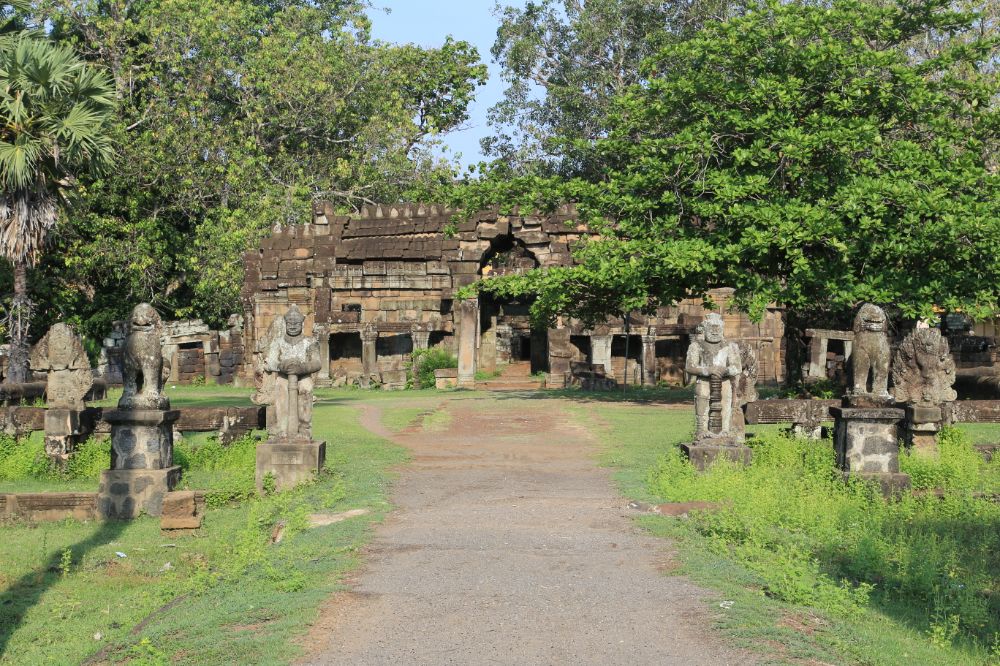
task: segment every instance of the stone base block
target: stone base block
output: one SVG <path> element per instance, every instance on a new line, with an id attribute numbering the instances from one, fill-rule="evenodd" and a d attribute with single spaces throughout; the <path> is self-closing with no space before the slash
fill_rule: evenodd
<path id="1" fill-rule="evenodd" d="M 745 465 L 750 465 L 752 458 L 752 451 L 749 447 L 736 445 L 723 445 L 699 443 L 681 444 L 682 452 L 686 455 L 694 467 L 699 470 L 706 470 L 717 458 L 724 458 Z"/>
<path id="2" fill-rule="evenodd" d="M 884 496 L 888 498 L 903 493 L 911 487 L 911 479 L 907 474 L 901 473 L 869 473 L 859 472 L 855 473 L 845 472 L 843 474 L 845 480 L 852 478 L 878 483 Z"/>
<path id="3" fill-rule="evenodd" d="M 297 485 L 310 480 L 321 471 L 325 461 L 325 441 L 319 441 L 273 438 L 256 448 L 256 483 L 258 492 L 263 492 L 264 480 L 268 472 L 274 476 L 276 490 L 281 491 L 293 488 Z"/>
<path id="4" fill-rule="evenodd" d="M 834 443 L 838 468 L 847 472 L 894 474 L 899 472 L 899 460 L 898 427 L 905 415 L 904 410 L 896 408 L 833 408 L 831 411 L 835 419 Z"/>
<path id="5" fill-rule="evenodd" d="M 203 492 L 191 491 L 175 491 L 167 494 L 164 498 L 160 527 L 164 530 L 187 530 L 201 528 L 205 510 L 205 496 Z"/>
<path id="6" fill-rule="evenodd" d="M 0 495 L 0 521 L 6 518 L 36 522 L 61 521 L 70 518 L 81 521 L 97 519 L 97 493 L 28 493 Z"/>
<path id="7" fill-rule="evenodd" d="M 131 519 L 143 514 L 154 516 L 161 516 L 165 496 L 175 487 L 180 480 L 182 471 L 179 465 L 156 470 L 122 469 L 102 471 L 98 496 L 98 512 L 101 517 L 111 519 Z"/>

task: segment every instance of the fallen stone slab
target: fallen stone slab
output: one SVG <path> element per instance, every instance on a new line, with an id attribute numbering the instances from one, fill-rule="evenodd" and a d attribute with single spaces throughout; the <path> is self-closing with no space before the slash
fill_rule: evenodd
<path id="1" fill-rule="evenodd" d="M 310 514 L 308 518 L 310 527 L 312 528 L 325 526 L 341 522 L 351 518 L 366 515 L 370 513 L 370 509 L 355 509 L 334 514 Z"/>

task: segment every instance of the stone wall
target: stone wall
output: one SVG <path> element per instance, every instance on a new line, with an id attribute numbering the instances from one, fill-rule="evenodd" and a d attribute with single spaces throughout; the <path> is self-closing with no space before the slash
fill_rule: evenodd
<path id="1" fill-rule="evenodd" d="M 237 379 L 244 364 L 242 318 L 235 316 L 230 318 L 229 327 L 224 330 L 212 330 L 201 319 L 172 321 L 165 322 L 161 341 L 163 352 L 165 381 L 174 384 L 187 384 L 204 382 L 211 384 L 232 384 Z M 103 377 L 110 384 L 121 384 L 124 342 L 126 334 L 125 322 L 114 322 L 111 331 L 104 340 L 98 368 L 98 376 Z"/>
<path id="2" fill-rule="evenodd" d="M 623 381 L 625 374 L 623 322 L 611 320 L 593 331 L 572 320 L 561 321 L 553 330 L 531 330 L 529 303 L 480 297 L 459 326 L 455 292 L 476 281 L 541 267 L 571 265 L 571 246 L 589 233 L 569 205 L 550 215 L 499 215 L 497 211 L 484 211 L 466 220 L 453 220 L 454 211 L 437 205 L 366 206 L 355 216 L 337 215 L 328 202 L 317 202 L 312 224 L 277 228 L 244 258 L 246 275 L 242 293 L 246 355 L 242 374 L 249 381 L 259 369 L 260 345 L 274 320 L 295 303 L 305 316 L 305 333 L 319 338 L 323 364 L 318 379 L 319 385 L 378 384 L 388 387 L 402 386 L 412 351 L 437 346 L 459 353 L 462 336 L 471 344 L 459 380 L 468 382 L 477 369 L 489 372 L 506 363 L 528 363 L 532 372 L 547 372 L 556 384 L 569 380 L 571 362 L 600 362 Z M 634 318 L 629 365 L 630 383 L 681 382 L 688 339 L 704 313 L 701 299 L 662 309 L 655 316 Z M 775 307 L 757 325 L 738 313 L 726 313 L 726 335 L 751 342 L 759 356 L 762 383 L 784 380 L 784 313 Z M 721 289 L 713 295 L 724 308 L 730 293 Z"/>

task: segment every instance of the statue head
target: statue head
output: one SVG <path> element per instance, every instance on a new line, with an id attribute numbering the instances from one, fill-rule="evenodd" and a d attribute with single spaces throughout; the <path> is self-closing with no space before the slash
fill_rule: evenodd
<path id="1" fill-rule="evenodd" d="M 290 337 L 297 337 L 302 334 L 303 329 L 304 317 L 296 305 L 292 304 L 284 316 L 285 328 L 286 334 Z"/>
<path id="2" fill-rule="evenodd" d="M 856 316 L 853 329 L 855 333 L 868 332 L 886 332 L 887 317 L 883 309 L 871 303 L 865 303 L 859 310 Z"/>
<path id="3" fill-rule="evenodd" d="M 160 325 L 161 321 L 160 317 L 156 310 L 148 303 L 139 303 L 132 311 L 129 321 L 131 331 L 150 331 Z"/>
<path id="4" fill-rule="evenodd" d="M 939 330 L 935 329 L 917 329 L 914 331 L 915 343 L 918 349 L 928 355 L 937 354 L 941 346 L 942 338 Z"/>
<path id="5" fill-rule="evenodd" d="M 721 342 L 724 338 L 724 322 L 722 316 L 714 312 L 708 314 L 703 322 L 704 334 L 705 341 L 713 344 Z"/>

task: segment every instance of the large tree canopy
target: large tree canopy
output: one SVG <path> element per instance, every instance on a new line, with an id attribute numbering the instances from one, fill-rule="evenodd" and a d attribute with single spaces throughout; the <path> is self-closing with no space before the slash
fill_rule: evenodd
<path id="1" fill-rule="evenodd" d="M 200 316 L 218 325 L 239 308 L 238 295 L 242 277 L 242 253 L 275 225 L 308 222 L 313 198 L 331 198 L 348 210 L 369 201 L 399 201 L 414 186 L 451 178 L 452 170 L 431 152 L 437 136 L 465 122 L 467 106 L 486 75 L 474 47 L 451 39 L 437 48 L 385 44 L 369 38 L 366 2 L 354 0 L 175 0 L 111 1 L 34 0 L 35 22 L 50 26 L 52 34 L 108 68 L 116 84 L 120 111 L 111 133 L 121 150 L 121 165 L 113 174 L 88 184 L 79 207 L 57 234 L 55 251 L 47 258 L 39 297 L 49 303 L 49 319 L 66 318 L 98 337 L 136 301 L 151 300 L 167 317 Z"/>
<path id="2" fill-rule="evenodd" d="M 463 188 L 458 197 L 471 209 L 498 202 L 544 207 L 573 200 L 602 237 L 578 249 L 579 266 L 488 282 L 483 288 L 514 293 L 537 292 L 536 313 L 543 318 L 562 313 L 593 319 L 607 313 L 650 308 L 724 286 L 735 287 L 737 304 L 758 315 L 769 302 L 780 302 L 800 312 L 847 310 L 863 300 L 895 306 L 906 316 L 929 315 L 935 306 L 964 309 L 979 316 L 995 311 L 1000 291 L 1000 186 L 990 149 L 999 137 L 996 79 L 982 74 L 996 55 L 996 41 L 980 37 L 974 16 L 952 11 L 948 0 L 927 0 L 879 5 L 857 0 L 838 0 L 823 6 L 773 2 L 666 47 L 645 64 L 646 81 L 614 99 L 607 136 L 577 144 L 604 173 L 567 181 L 536 176 L 511 180 L 504 173 Z M 929 33 L 962 36 L 914 58 L 913 43 Z"/>

